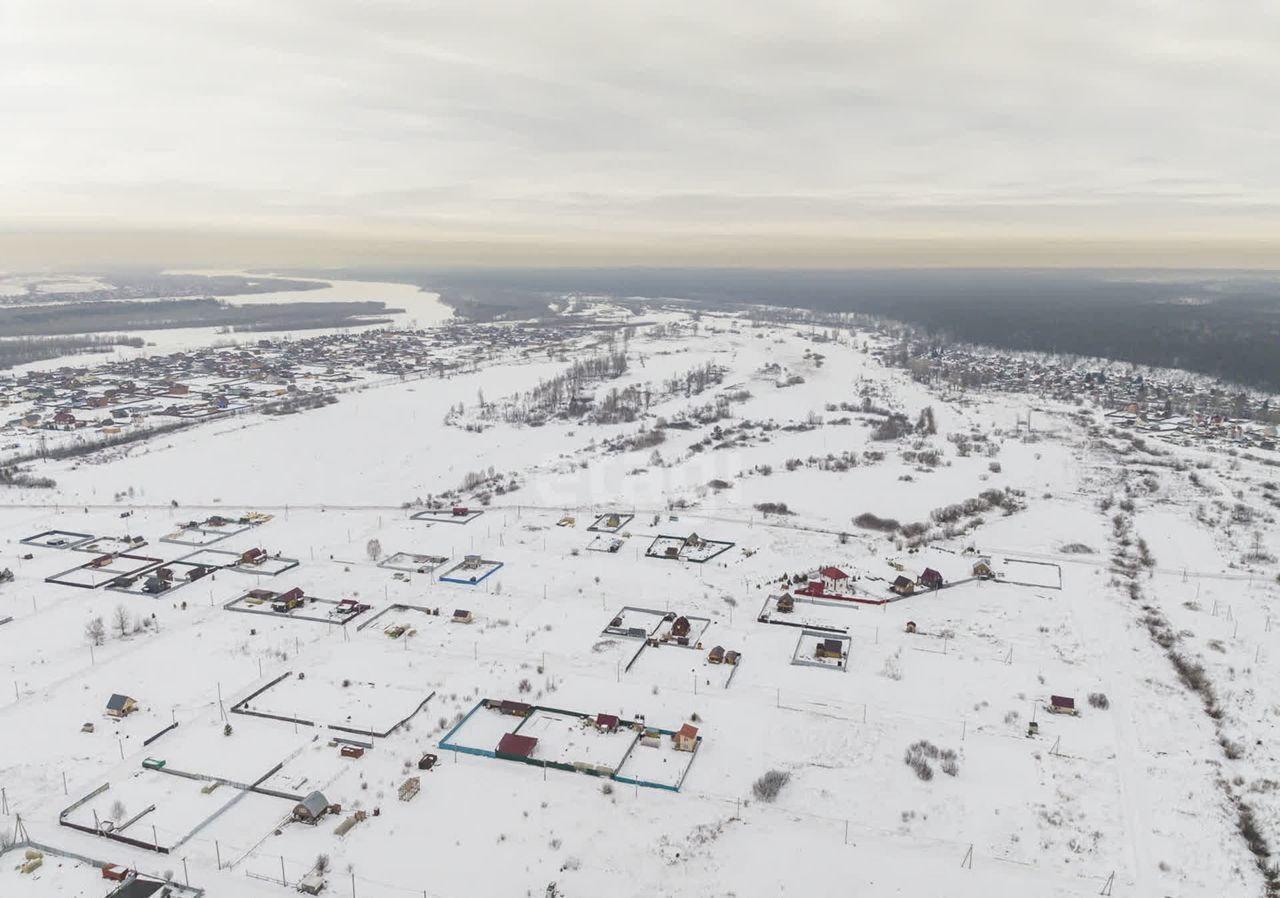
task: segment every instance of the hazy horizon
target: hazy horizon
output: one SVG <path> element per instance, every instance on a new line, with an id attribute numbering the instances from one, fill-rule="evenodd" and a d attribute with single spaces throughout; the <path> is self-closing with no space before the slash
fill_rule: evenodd
<path id="1" fill-rule="evenodd" d="M 539 4 L 224 3 L 208 8 L 142 1 L 125 17 L 114 7 L 17 0 L 0 13 L 0 111 L 6 124 L 0 176 L 0 269 L 115 264 L 208 266 L 361 264 L 857 266 L 1033 266 L 1276 267 L 1280 177 L 1272 163 L 1277 138 L 1265 114 L 1279 72 L 1280 17 L 1264 8 L 1151 9 L 1133 2 L 1075 6 L 927 3 L 910 9 L 882 0 L 781 5 L 550 2 Z"/>

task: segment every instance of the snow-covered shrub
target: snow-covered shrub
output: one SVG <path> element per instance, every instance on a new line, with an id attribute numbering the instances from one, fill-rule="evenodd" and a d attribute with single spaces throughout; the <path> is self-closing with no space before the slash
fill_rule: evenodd
<path id="1" fill-rule="evenodd" d="M 756 799 L 769 802 L 774 801 L 782 789 L 789 781 L 792 775 L 788 772 L 774 769 L 768 771 L 757 779 L 753 784 L 752 791 Z"/>

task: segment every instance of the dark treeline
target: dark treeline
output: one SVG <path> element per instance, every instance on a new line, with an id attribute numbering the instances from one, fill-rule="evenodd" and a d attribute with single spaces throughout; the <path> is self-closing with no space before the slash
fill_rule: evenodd
<path id="1" fill-rule="evenodd" d="M 10 339 L 0 339 L 0 368 L 9 368 L 17 365 L 86 352 L 108 352 L 112 347 L 123 345 L 137 347 L 144 345 L 144 340 L 139 337 L 128 337 L 121 335 L 90 335 L 69 337 L 25 337 Z"/>
<path id="2" fill-rule="evenodd" d="M 0 337 L 12 337 L 215 326 L 234 331 L 251 331 L 339 327 L 387 323 L 389 319 L 378 316 L 397 311 L 380 302 L 310 302 L 236 305 L 213 299 L 68 303 L 0 308 Z"/>
<path id="3" fill-rule="evenodd" d="M 406 281 L 437 289 L 467 305 L 529 315 L 542 313 L 550 299 L 568 293 L 640 297 L 677 297 L 718 306 L 759 303 L 824 311 L 859 312 L 900 320 L 923 328 L 938 338 L 1007 348 L 1103 357 L 1153 366 L 1183 368 L 1266 389 L 1280 390 L 1280 367 L 1275 360 L 1275 347 L 1280 344 L 1280 274 L 1243 272 L 967 269 L 833 271 L 829 270 L 665 269 L 468 270 L 411 271 L 386 269 L 349 272 L 354 276 Z"/>
<path id="4" fill-rule="evenodd" d="M 324 289 L 332 285 L 325 282 L 233 275 L 176 274 L 147 272 L 143 273 L 119 273 L 97 276 L 98 281 L 111 285 L 106 288 L 81 291 L 58 291 L 40 292 L 39 288 L 49 282 L 35 275 L 28 281 L 26 293 L 0 296 L 0 303 L 7 304 L 72 302 L 83 303 L 104 300 L 225 296 Z"/>

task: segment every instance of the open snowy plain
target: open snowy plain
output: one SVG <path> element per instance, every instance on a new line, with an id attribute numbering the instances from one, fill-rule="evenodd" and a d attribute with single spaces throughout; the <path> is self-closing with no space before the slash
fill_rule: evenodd
<path id="1" fill-rule="evenodd" d="M 322 894 L 361 897 L 672 895 L 1257 896 L 1268 888 L 1253 846 L 1280 845 L 1280 793 L 1274 753 L 1280 686 L 1275 466 L 1220 445 L 1176 446 L 1107 424 L 1103 410 L 1028 394 L 953 390 L 918 382 L 877 355 L 892 338 L 874 329 L 812 327 L 653 308 L 580 333 L 555 357 L 497 353 L 471 372 L 372 387 L 301 415 L 236 416 L 94 455 L 36 464 L 57 487 L 0 494 L 0 540 L 13 578 L 0 592 L 0 829 L 47 849 L 41 867 L 23 874 L 23 848 L 0 857 L 0 897 L 103 896 L 112 886 L 83 860 L 109 862 L 230 898 L 289 894 L 325 859 Z M 145 539 L 125 553 L 172 562 L 202 551 L 158 594 L 86 570 L 87 587 L 45 581 L 100 556 L 22 540 L 50 532 Z M 573 414 L 521 423 L 522 398 L 578 361 L 609 354 L 626 358 L 622 374 L 578 382 Z M 250 516 L 252 525 L 203 547 L 163 541 L 186 523 Z M 634 415 L 597 416 L 612 392 L 636 384 L 645 397 Z M 298 801 L 316 790 L 337 807 L 314 825 L 291 820 Z M 515 731 L 539 740 L 523 761 L 495 747 Z M 230 565 L 252 548 L 300 562 L 286 565 Z M 826 594 L 802 595 L 831 566 L 851 576 Z M 770 770 L 782 773 L 776 795 L 759 797 L 752 785 Z M 113 693 L 136 700 L 124 718 L 104 716 Z M 487 698 L 538 706 L 533 714 L 477 706 Z M 674 733 L 696 726 L 695 751 L 679 751 Z M 420 572 L 396 553 L 447 559 Z M 271 604 L 296 587 L 304 604 L 275 612 Z M 881 427 L 897 412 L 911 425 L 893 439 Z M 1073 699 L 1076 713 L 1050 713 L 1053 695 Z M 926 568 L 942 575 L 943 589 L 916 585 Z M 689 620 L 693 637 L 681 646 L 672 618 Z M 739 654 L 734 665 L 709 660 L 714 647 Z M 397 792 L 413 776 L 421 789 L 406 801 Z M 913 581 L 909 596 L 889 590 L 899 576 Z M 346 617 L 333 602 L 370 606 Z"/>

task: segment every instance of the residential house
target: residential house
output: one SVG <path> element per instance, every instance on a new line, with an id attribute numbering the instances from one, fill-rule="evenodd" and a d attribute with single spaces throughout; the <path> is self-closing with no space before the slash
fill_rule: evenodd
<path id="1" fill-rule="evenodd" d="M 937 570 L 930 568 L 926 568 L 921 574 L 919 578 L 919 584 L 925 588 L 935 590 L 941 588 L 944 583 L 943 577 Z"/>
<path id="2" fill-rule="evenodd" d="M 126 717 L 137 709 L 137 704 L 135 699 L 126 695 L 120 694 L 114 694 L 110 697 L 106 707 L 106 715 L 118 719 Z"/>

